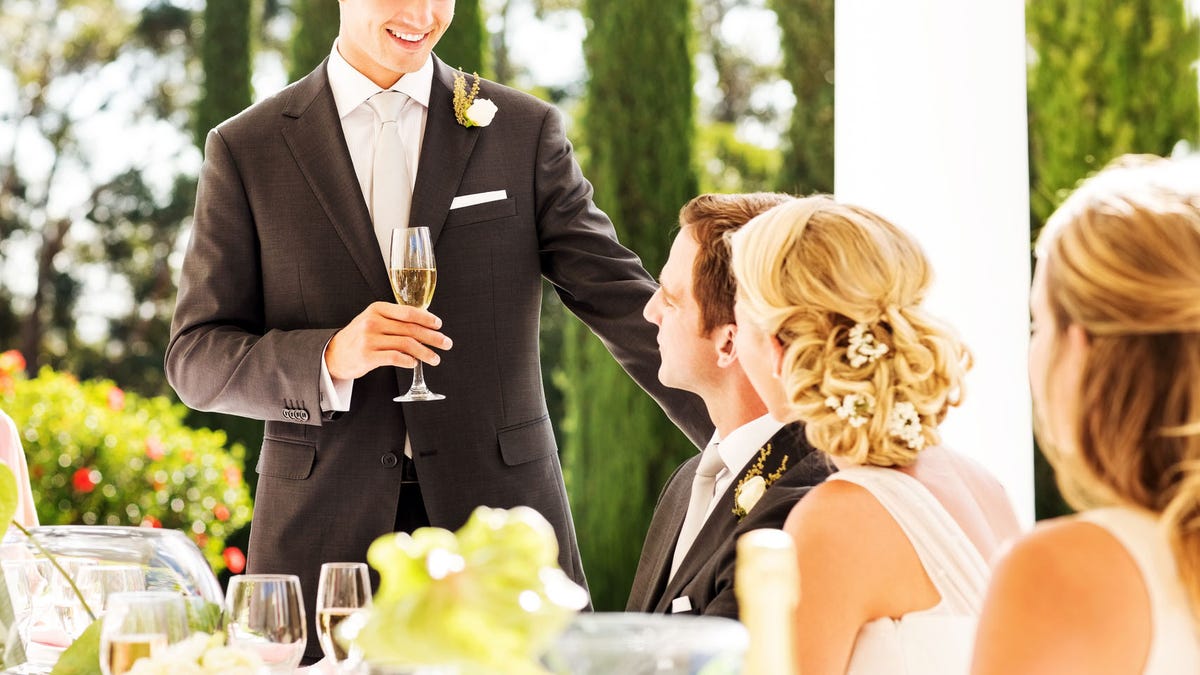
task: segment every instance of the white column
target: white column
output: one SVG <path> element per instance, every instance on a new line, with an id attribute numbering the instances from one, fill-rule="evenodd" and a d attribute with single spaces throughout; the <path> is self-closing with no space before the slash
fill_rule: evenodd
<path id="1" fill-rule="evenodd" d="M 1018 0 L 973 2 L 960 0 L 837 0 L 835 16 L 836 73 L 835 180 L 837 198 L 873 209 L 918 236 L 938 276 L 928 304 L 931 310 L 955 326 L 975 354 L 975 367 L 968 377 L 965 405 L 951 411 L 942 429 L 946 443 L 984 463 L 1006 487 L 1024 524 L 1033 523 L 1031 412 L 1026 370 L 1030 268 L 1024 2 Z"/>

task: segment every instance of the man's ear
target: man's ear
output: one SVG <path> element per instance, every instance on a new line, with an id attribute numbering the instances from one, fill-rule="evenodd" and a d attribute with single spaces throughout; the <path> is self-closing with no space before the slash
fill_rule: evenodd
<path id="1" fill-rule="evenodd" d="M 737 353 L 735 343 L 735 339 L 737 331 L 737 327 L 735 323 L 730 323 L 714 328 L 713 337 L 717 355 L 717 365 L 722 368 L 727 368 L 737 363 Z"/>

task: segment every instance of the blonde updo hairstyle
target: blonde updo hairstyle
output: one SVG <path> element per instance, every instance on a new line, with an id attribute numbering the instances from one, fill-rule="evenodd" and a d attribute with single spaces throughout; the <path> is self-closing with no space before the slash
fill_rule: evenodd
<path id="1" fill-rule="evenodd" d="M 883 218 L 863 208 L 837 202 L 823 195 L 786 203 L 758 216 L 731 237 L 738 301 L 750 321 L 779 340 L 783 348 L 781 381 L 796 418 L 805 421 L 807 437 L 814 447 L 857 464 L 900 467 L 912 465 L 921 449 L 941 442 L 937 430 L 949 407 L 959 403 L 971 355 L 963 344 L 920 306 L 933 277 L 929 264 L 915 239 Z M 850 333 L 856 324 L 865 324 L 875 343 L 887 346 L 885 354 L 856 366 L 850 362 Z M 843 400 L 848 394 L 869 395 L 875 403 L 867 421 L 857 426 L 837 414 L 829 399 Z M 891 431 L 888 418 L 899 403 L 910 403 L 919 415 L 918 442 L 909 443 Z"/>
<path id="2" fill-rule="evenodd" d="M 1082 328 L 1089 338 L 1074 419 L 1062 419 L 1073 434 L 1058 447 L 1042 442 L 1066 497 L 1077 508 L 1114 504 L 1132 505 L 1159 514 L 1170 535 L 1177 567 L 1190 594 L 1193 612 L 1200 617 L 1200 158 L 1171 161 L 1145 156 L 1122 158 L 1086 182 L 1051 216 L 1036 245 L 1055 334 L 1060 337 L 1072 323 Z M 1064 415 L 1069 412 L 1050 409 L 1046 416 Z"/>

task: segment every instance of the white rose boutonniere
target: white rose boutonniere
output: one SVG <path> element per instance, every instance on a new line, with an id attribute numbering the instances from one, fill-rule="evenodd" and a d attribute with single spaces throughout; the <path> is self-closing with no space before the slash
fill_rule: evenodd
<path id="1" fill-rule="evenodd" d="M 466 85 L 466 75 L 461 71 L 454 73 L 453 106 L 457 121 L 465 127 L 486 127 L 491 123 L 497 111 L 498 107 L 488 99 L 477 98 L 480 79 L 478 74 L 473 74 L 473 81 L 469 92 Z"/>
<path id="2" fill-rule="evenodd" d="M 741 484 L 736 491 L 736 505 L 738 509 L 747 514 L 751 511 L 766 491 L 766 481 L 761 474 L 750 478 Z"/>
<path id="3" fill-rule="evenodd" d="M 771 455 L 772 446 L 768 444 L 759 450 L 755 463 L 749 468 L 735 487 L 733 514 L 737 516 L 740 521 L 747 516 L 772 484 L 781 477 L 786 470 L 789 457 L 784 453 L 777 469 L 768 474 L 764 475 L 766 459 Z"/>
<path id="4" fill-rule="evenodd" d="M 487 99 L 480 99 L 476 98 L 471 104 L 466 111 L 465 115 L 468 121 L 472 122 L 476 126 L 484 127 L 489 125 L 493 119 L 498 109 L 496 105 Z"/>

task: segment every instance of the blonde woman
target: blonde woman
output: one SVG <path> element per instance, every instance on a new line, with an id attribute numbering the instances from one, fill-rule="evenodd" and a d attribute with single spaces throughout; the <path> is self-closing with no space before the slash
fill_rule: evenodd
<path id="1" fill-rule="evenodd" d="M 930 265 L 912 237 L 876 214 L 823 197 L 810 197 L 779 206 L 751 221 L 731 238 L 736 289 L 737 348 L 749 377 L 775 418 L 804 421 L 810 443 L 827 453 L 839 470 L 795 506 L 784 527 L 796 539 L 802 591 L 797 619 L 796 652 L 798 670 L 803 673 L 965 673 L 969 666 L 972 637 L 989 575 L 988 561 L 1003 541 L 1019 530 L 1003 488 L 983 468 L 939 444 L 938 427 L 949 407 L 958 403 L 970 357 L 966 348 L 920 306 L 931 281 Z"/>
<path id="2" fill-rule="evenodd" d="M 1104 507 L 1042 524 L 1003 557 L 988 596 L 980 626 L 974 664 L 975 673 L 1200 673 L 1200 645 L 1196 618 L 1200 605 L 1200 160 L 1170 162 L 1154 158 L 1128 158 L 1085 183 L 1050 219 L 1039 239 L 1031 305 L 1033 324 L 1029 368 L 1039 440 L 1053 463 L 1065 495 L 1078 508 Z"/>

